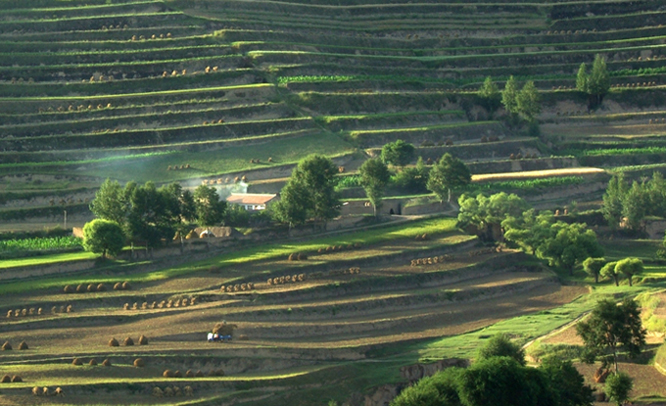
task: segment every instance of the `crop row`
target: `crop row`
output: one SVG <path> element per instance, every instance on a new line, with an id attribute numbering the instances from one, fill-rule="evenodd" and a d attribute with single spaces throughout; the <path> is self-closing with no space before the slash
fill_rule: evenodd
<path id="1" fill-rule="evenodd" d="M 46 237 L 42 238 L 18 239 L 0 241 L 0 257 L 5 258 L 21 256 L 29 256 L 38 253 L 49 253 L 66 250 L 77 249 L 81 249 L 81 239 L 74 237 Z"/>

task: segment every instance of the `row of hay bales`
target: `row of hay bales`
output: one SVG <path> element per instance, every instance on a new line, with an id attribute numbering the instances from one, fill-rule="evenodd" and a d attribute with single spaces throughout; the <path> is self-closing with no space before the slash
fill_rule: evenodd
<path id="1" fill-rule="evenodd" d="M 184 165 L 168 165 L 167 169 L 168 171 L 173 170 L 181 170 L 190 169 L 191 167 L 191 166 L 189 163 Z"/>
<path id="2" fill-rule="evenodd" d="M 9 341 L 7 341 L 1 346 L 2 351 L 9 351 L 14 349 Z M 19 344 L 18 349 L 21 350 L 28 350 L 29 348 L 26 342 L 24 341 L 23 341 Z"/>
<path id="3" fill-rule="evenodd" d="M 347 275 L 347 274 L 351 275 L 356 274 L 360 274 L 361 270 L 359 267 L 351 267 L 348 269 L 343 270 L 343 274 Z"/>
<path id="4" fill-rule="evenodd" d="M 64 293 L 79 293 L 102 292 L 107 291 L 107 286 L 103 283 L 92 283 L 88 284 L 80 284 L 75 287 L 71 285 L 66 285 L 63 289 Z M 113 290 L 131 290 L 131 285 L 126 281 L 122 282 L 119 282 L 113 285 Z"/>
<path id="5" fill-rule="evenodd" d="M 85 363 L 82 359 L 78 358 L 74 358 L 72 362 L 72 365 L 77 366 L 81 366 Z M 96 359 L 94 358 L 93 358 L 89 360 L 87 364 L 90 366 L 95 366 L 99 365 Z M 109 359 L 104 359 L 101 364 L 103 366 L 107 367 L 112 366 L 112 365 Z"/>
<path id="6" fill-rule="evenodd" d="M 6 316 L 7 318 L 16 317 L 39 316 L 44 314 L 43 308 L 24 308 L 22 309 L 8 310 Z M 74 310 L 73 306 L 70 303 L 69 305 L 53 306 L 50 312 L 54 314 L 61 313 L 72 313 Z"/>
<path id="7" fill-rule="evenodd" d="M 64 396 L 64 392 L 61 387 L 57 387 L 52 393 L 48 387 L 39 388 L 41 387 L 33 387 L 32 390 L 32 394 L 36 396 Z"/>
<path id="8" fill-rule="evenodd" d="M 23 382 L 22 378 L 20 376 L 16 375 L 11 376 L 7 375 L 4 375 L 2 379 L 0 381 L 2 383 L 16 383 Z"/>
<path id="9" fill-rule="evenodd" d="M 138 344 L 141 345 L 148 345 L 148 340 L 146 336 L 145 335 L 141 335 L 138 340 Z M 134 344 L 134 340 L 130 337 L 126 337 L 123 341 L 123 345 L 126 346 L 133 346 Z M 121 346 L 120 345 L 120 344 L 115 338 L 111 338 L 108 343 L 108 346 L 115 347 Z"/>
<path id="10" fill-rule="evenodd" d="M 291 253 L 290 255 L 289 253 L 288 260 L 291 261 L 296 261 L 307 260 L 308 258 L 308 256 L 304 253 Z"/>
<path id="11" fill-rule="evenodd" d="M 203 185 L 211 185 L 227 183 L 232 183 L 232 182 L 231 178 L 220 178 L 216 180 L 214 179 L 203 179 L 202 182 Z M 243 182 L 247 182 L 247 177 L 244 175 L 240 177 L 237 176 L 233 178 L 233 183 Z"/>
<path id="12" fill-rule="evenodd" d="M 415 238 L 415 241 L 426 241 L 430 239 L 430 236 L 426 233 L 425 233 L 421 235 L 417 235 Z"/>
<path id="13" fill-rule="evenodd" d="M 190 396 L 193 396 L 194 392 L 192 387 L 188 385 L 181 390 L 178 386 L 167 387 L 163 390 L 159 387 L 153 387 L 152 395 L 159 398 L 164 397 Z"/>
<path id="14" fill-rule="evenodd" d="M 469 251 L 467 254 L 469 257 L 473 257 L 481 255 L 489 254 L 494 253 L 502 253 L 502 249 L 501 245 L 496 247 L 487 247 Z"/>
<path id="15" fill-rule="evenodd" d="M 255 289 L 255 284 L 251 282 L 247 282 L 249 283 L 236 284 L 232 285 L 222 285 L 221 287 L 221 291 L 224 292 L 229 292 L 249 291 Z"/>
<path id="16" fill-rule="evenodd" d="M 334 246 L 329 246 L 325 248 L 319 248 L 317 252 L 321 254 L 323 253 L 341 251 L 347 250 L 358 249 L 362 247 L 362 244 L 358 243 L 353 243 L 355 244 L 340 245 Z"/>
<path id="17" fill-rule="evenodd" d="M 306 280 L 306 275 L 304 274 L 300 274 L 296 275 L 290 275 L 272 278 L 268 278 L 267 280 L 267 284 L 270 285 L 278 285 L 287 283 L 291 283 L 302 282 Z"/>
<path id="18" fill-rule="evenodd" d="M 453 260 L 454 256 L 450 254 L 444 254 L 446 255 L 437 256 L 433 257 L 419 258 L 411 260 L 411 266 L 415 266 L 430 265 L 444 262 Z"/>
<path id="19" fill-rule="evenodd" d="M 180 378 L 184 377 L 189 378 L 201 378 L 206 376 L 213 377 L 218 377 L 225 376 L 225 372 L 221 369 L 216 369 L 210 370 L 207 374 L 199 370 L 195 372 L 190 369 L 185 372 L 184 374 L 179 370 L 172 371 L 171 369 L 166 369 L 162 374 L 163 377 L 170 378 Z"/>
<path id="20" fill-rule="evenodd" d="M 250 163 L 255 164 L 260 164 L 261 162 L 261 160 L 259 159 L 250 159 Z M 267 162 L 271 163 L 272 162 L 273 162 L 272 156 L 267 159 Z"/>
<path id="21" fill-rule="evenodd" d="M 189 305 L 191 306 L 197 303 L 196 297 L 194 297 L 189 299 L 187 298 L 172 300 L 163 300 L 160 302 L 153 301 L 152 303 L 144 302 L 141 304 L 134 302 L 131 306 L 128 302 L 123 305 L 123 310 L 146 310 L 151 309 L 174 308 L 185 307 Z"/>

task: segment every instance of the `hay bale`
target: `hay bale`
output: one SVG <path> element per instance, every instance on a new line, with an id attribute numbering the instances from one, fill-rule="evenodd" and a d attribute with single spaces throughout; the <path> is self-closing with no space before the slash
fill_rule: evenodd
<path id="1" fill-rule="evenodd" d="M 20 376 L 16 375 L 12 376 L 12 378 L 11 382 L 13 383 L 16 383 L 23 382 L 22 378 Z"/>
<path id="2" fill-rule="evenodd" d="M 66 307 L 66 312 L 68 313 L 72 313 L 73 311 L 73 307 L 71 304 Z"/>
<path id="3" fill-rule="evenodd" d="M 42 393 L 40 388 L 38 387 L 33 387 L 32 390 L 32 394 L 36 396 L 40 396 Z"/>
<path id="4" fill-rule="evenodd" d="M 106 285 L 103 283 L 99 283 L 97 286 L 97 291 L 100 292 L 106 291 L 107 289 Z"/>
<path id="5" fill-rule="evenodd" d="M 293 254 L 289 254 L 288 259 L 289 261 L 293 261 L 297 260 L 298 256 L 298 254 L 292 253 Z"/>
<path id="6" fill-rule="evenodd" d="M 298 253 L 297 259 L 300 260 L 307 260 L 308 258 L 308 256 L 304 253 Z"/>
<path id="7" fill-rule="evenodd" d="M 166 369 L 162 374 L 163 377 L 169 378 L 173 377 L 173 371 L 169 370 L 171 369 Z"/>
<path id="8" fill-rule="evenodd" d="M 49 388 L 48 387 L 44 387 L 43 386 L 42 391 L 43 396 L 44 396 L 48 397 L 50 395 L 49 390 Z"/>
<path id="9" fill-rule="evenodd" d="M 248 336 L 244 334 L 241 334 L 238 336 L 238 340 L 246 341 L 249 340 Z"/>
<path id="10" fill-rule="evenodd" d="M 78 358 L 74 358 L 72 362 L 72 365 L 79 366 L 83 365 L 82 364 L 82 361 Z"/>
<path id="11" fill-rule="evenodd" d="M 188 301 L 189 302 L 187 298 L 184 298 L 183 300 L 182 298 L 181 305 L 182 306 L 184 307 L 188 305 Z"/>
<path id="12" fill-rule="evenodd" d="M 96 358 L 95 360 L 94 358 L 89 361 L 89 366 L 94 366 L 98 365 L 97 360 L 96 362 Z"/>
<path id="13" fill-rule="evenodd" d="M 54 396 L 64 396 L 64 392 L 62 388 L 61 387 L 57 387 L 54 392 Z"/>
<path id="14" fill-rule="evenodd" d="M 37 315 L 41 315 L 43 314 L 43 310 L 42 308 L 38 308 L 37 311 Z"/>
<path id="15" fill-rule="evenodd" d="M 8 310 L 7 315 L 6 317 L 9 318 L 11 318 L 13 314 L 13 311 L 12 310 Z"/>
<path id="16" fill-rule="evenodd" d="M 300 281 L 304 281 L 305 279 L 305 274 L 299 274 L 298 276 L 298 280 Z"/>
<path id="17" fill-rule="evenodd" d="M 174 301 L 170 300 L 166 303 L 166 307 L 169 308 L 171 308 L 173 306 L 173 302 Z"/>
<path id="18" fill-rule="evenodd" d="M 19 345 L 18 349 L 21 350 L 28 350 L 29 348 L 26 342 L 24 341 L 22 341 Z"/>
<path id="19" fill-rule="evenodd" d="M 113 285 L 113 290 L 122 290 L 122 283 L 118 282 Z"/>
<path id="20" fill-rule="evenodd" d="M 204 373 L 200 370 L 198 370 L 195 374 L 194 373 L 195 377 L 204 377 Z"/>
<path id="21" fill-rule="evenodd" d="M 137 302 L 134 302 L 132 306 L 132 310 L 138 310 L 138 306 L 139 307 Z"/>
<path id="22" fill-rule="evenodd" d="M 57 314 L 57 310 L 58 310 L 56 306 L 53 306 L 51 310 L 51 312 L 55 314 L 56 312 Z"/>
<path id="23" fill-rule="evenodd" d="M 27 317 L 28 313 L 27 309 L 22 309 L 21 311 L 21 315 L 25 317 L 26 315 Z"/>
<path id="24" fill-rule="evenodd" d="M 152 391 L 152 395 L 156 397 L 160 398 L 164 396 L 164 392 L 158 387 L 154 387 Z"/>
<path id="25" fill-rule="evenodd" d="M 147 310 L 148 308 L 148 304 L 147 302 L 143 302 L 141 306 L 142 311 L 143 310 Z"/>
<path id="26" fill-rule="evenodd" d="M 132 338 L 130 337 L 126 337 L 124 341 L 123 340 L 123 345 L 126 346 L 133 346 L 134 344 L 134 342 Z"/>
<path id="27" fill-rule="evenodd" d="M 169 397 L 174 396 L 173 390 L 169 387 L 168 387 L 164 389 L 164 396 L 165 396 Z"/>
<path id="28" fill-rule="evenodd" d="M 194 372 L 191 370 L 187 370 L 185 374 L 185 377 L 192 378 L 190 377 L 194 377 Z"/>
<path id="29" fill-rule="evenodd" d="M 195 305 L 197 301 L 197 297 L 192 297 L 190 300 L 190 305 Z"/>
<path id="30" fill-rule="evenodd" d="M 150 306 L 151 309 L 155 309 L 157 306 L 157 302 L 155 301 L 153 301 Z"/>
<path id="31" fill-rule="evenodd" d="M 138 358 L 134 360 L 133 365 L 136 367 L 144 367 L 145 365 L 145 363 L 142 358 Z"/>
<path id="32" fill-rule="evenodd" d="M 182 394 L 181 390 L 178 386 L 174 386 L 173 389 L 174 392 L 174 396 L 182 396 Z"/>
<path id="33" fill-rule="evenodd" d="M 131 290 L 131 285 L 126 281 L 124 281 L 121 286 L 122 286 L 122 290 Z"/>
<path id="34" fill-rule="evenodd" d="M 267 280 L 267 284 L 270 285 L 274 284 L 273 283 L 273 282 L 272 278 L 268 278 Z M 11 315 L 11 310 L 10 313 Z"/>
<path id="35" fill-rule="evenodd" d="M 183 375 L 182 374 L 179 370 L 177 370 L 173 373 L 173 377 L 176 378 L 182 378 Z"/>
<path id="36" fill-rule="evenodd" d="M 74 292 L 74 288 L 70 285 L 66 285 L 63 290 L 64 293 L 72 293 Z"/>
<path id="37" fill-rule="evenodd" d="M 183 388 L 183 392 L 185 396 L 193 396 L 193 391 L 192 387 L 188 385 Z"/>
<path id="38" fill-rule="evenodd" d="M 157 307 L 160 308 L 160 309 L 165 307 L 166 303 L 163 299 L 160 303 L 158 303 Z"/>
<path id="39" fill-rule="evenodd" d="M 30 308 L 28 312 L 29 315 L 35 315 L 35 308 Z"/>
<path id="40" fill-rule="evenodd" d="M 2 350 L 5 351 L 11 350 L 13 349 L 9 341 L 6 341 L 2 346 Z"/>
<path id="41" fill-rule="evenodd" d="M 11 377 L 8 375 L 4 375 L 1 381 L 3 383 L 10 383 L 11 381 Z"/>
<path id="42" fill-rule="evenodd" d="M 130 308 L 129 303 L 125 303 L 123 306 L 124 311 L 125 310 L 129 310 Z"/>
<path id="43" fill-rule="evenodd" d="M 181 307 L 180 306 L 180 300 L 176 299 L 175 301 L 174 299 L 173 306 L 175 308 Z"/>
<path id="44" fill-rule="evenodd" d="M 93 292 L 97 290 L 97 286 L 94 284 L 89 284 L 86 289 L 88 293 L 89 292 Z"/>
<path id="45" fill-rule="evenodd" d="M 138 341 L 139 345 L 148 345 L 148 339 L 143 335 L 141 335 Z"/>
<path id="46" fill-rule="evenodd" d="M 108 367 L 112 365 L 109 359 L 104 359 L 102 363 L 100 364 L 103 366 Z"/>
<path id="47" fill-rule="evenodd" d="M 79 284 L 76 289 L 77 294 L 78 293 L 82 293 L 85 292 L 86 288 L 83 284 Z"/>

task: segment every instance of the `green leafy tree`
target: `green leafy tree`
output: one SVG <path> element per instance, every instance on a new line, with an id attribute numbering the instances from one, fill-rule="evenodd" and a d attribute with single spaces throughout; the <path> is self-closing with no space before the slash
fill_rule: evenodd
<path id="1" fill-rule="evenodd" d="M 290 229 L 295 226 L 306 223 L 308 209 L 311 197 L 305 187 L 295 179 L 290 179 L 280 192 L 280 200 L 272 206 L 272 214 L 275 221 L 289 224 Z"/>
<path id="2" fill-rule="evenodd" d="M 531 123 L 535 121 L 536 116 L 541 112 L 541 98 L 538 90 L 532 81 L 527 81 L 516 97 L 516 111 L 526 120 Z"/>
<path id="3" fill-rule="evenodd" d="M 517 218 L 525 211 L 529 209 L 527 203 L 521 198 L 514 194 L 507 194 L 502 192 L 487 197 L 482 194 L 475 196 L 470 196 L 463 194 L 458 200 L 460 208 L 458 216 L 458 226 L 465 228 L 471 228 L 471 231 L 484 240 L 494 240 L 503 238 L 501 227 L 502 222 L 509 217 Z"/>
<path id="4" fill-rule="evenodd" d="M 603 247 L 599 244 L 596 234 L 591 230 L 587 229 L 586 225 L 578 223 L 569 224 L 562 222 L 556 222 L 551 226 L 554 237 L 548 239 L 539 246 L 537 250 L 537 255 L 541 258 L 548 259 L 550 264 L 568 269 L 572 275 L 574 266 L 589 257 L 599 257 L 603 256 Z"/>
<path id="5" fill-rule="evenodd" d="M 181 222 L 192 222 L 196 221 L 196 205 L 193 193 L 188 190 L 184 190 L 180 198 L 180 210 Z"/>
<path id="6" fill-rule="evenodd" d="M 490 76 L 487 76 L 478 92 L 478 96 L 483 106 L 488 112 L 492 114 L 499 108 L 501 104 L 501 100 L 502 96 L 497 85 L 494 82 Z"/>
<path id="7" fill-rule="evenodd" d="M 430 171 L 427 183 L 427 188 L 438 196 L 442 203 L 445 195 L 447 197 L 447 202 L 451 202 L 451 190 L 466 187 L 471 181 L 471 174 L 467 166 L 459 159 L 455 158 L 450 153 L 445 153 Z"/>
<path id="8" fill-rule="evenodd" d="M 461 368 L 452 367 L 439 372 L 433 376 L 420 379 L 417 383 L 401 392 L 390 404 L 392 406 L 461 406 L 458 390 L 460 377 L 465 371 Z"/>
<path id="9" fill-rule="evenodd" d="M 505 87 L 501 94 L 501 101 L 504 108 L 509 114 L 518 114 L 518 104 L 517 100 L 518 96 L 518 91 L 517 82 L 512 74 L 505 84 Z"/>
<path id="10" fill-rule="evenodd" d="M 620 373 L 611 374 L 606 379 L 604 390 L 609 399 L 614 402 L 619 406 L 624 405 L 629 398 L 629 395 L 633 388 L 633 380 L 628 374 L 620 372 Z"/>
<path id="11" fill-rule="evenodd" d="M 644 269 L 643 261 L 638 258 L 626 258 L 617 262 L 615 269 L 615 273 L 623 274 L 628 281 L 630 286 L 632 286 L 632 280 L 633 276 L 642 273 Z"/>
<path id="12" fill-rule="evenodd" d="M 374 215 L 376 216 L 382 205 L 382 199 L 384 195 L 386 187 L 391 179 L 391 175 L 385 163 L 378 159 L 369 159 L 363 163 L 359 169 L 359 171 L 361 178 L 361 184 L 365 191 L 368 198 L 373 206 Z"/>
<path id="13" fill-rule="evenodd" d="M 614 230 L 618 228 L 622 218 L 623 204 L 628 189 L 624 173 L 620 172 L 619 174 L 613 176 L 610 180 L 603 198 L 602 214 L 608 223 L 609 227 Z"/>
<path id="14" fill-rule="evenodd" d="M 403 167 L 410 163 L 415 158 L 415 147 L 411 144 L 407 143 L 402 140 L 398 140 L 394 142 L 385 144 L 382 148 L 380 157 L 384 163 L 396 166 Z"/>
<path id="15" fill-rule="evenodd" d="M 549 382 L 556 399 L 556 406 L 592 406 L 593 402 L 593 391 L 591 387 L 585 385 L 583 376 L 577 370 L 569 360 L 562 360 L 555 356 L 547 356 L 541 363 L 538 370 L 544 374 Z"/>
<path id="16" fill-rule="evenodd" d="M 408 167 L 401 170 L 393 177 L 391 181 L 395 186 L 397 188 L 403 192 L 408 193 L 427 193 L 427 183 L 431 169 L 424 164 L 422 157 L 419 157 L 415 166 L 413 167 Z"/>
<path id="17" fill-rule="evenodd" d="M 622 203 L 622 213 L 626 226 L 632 230 L 637 231 L 642 231 L 645 227 L 645 222 L 644 222 L 646 215 L 651 214 L 650 201 L 650 197 L 645 184 L 640 184 L 634 180 L 631 187 L 624 196 Z"/>
<path id="18" fill-rule="evenodd" d="M 180 219 L 180 213 L 177 209 L 179 197 L 173 192 L 173 188 L 165 187 L 157 189 L 151 181 L 141 186 L 131 182 L 126 185 L 124 193 L 129 204 L 127 223 L 128 235 L 134 240 L 145 242 L 148 247 L 153 247 L 159 244 L 163 240 L 170 240 L 174 234 Z"/>
<path id="19" fill-rule="evenodd" d="M 607 69 L 606 59 L 598 54 L 595 57 L 591 71 L 588 77 L 588 87 L 587 87 L 589 96 L 588 107 L 591 108 L 595 108 L 601 105 L 604 97 L 608 92 L 610 88 L 610 76 Z"/>
<path id="20" fill-rule="evenodd" d="M 618 261 L 613 261 L 604 265 L 600 270 L 600 275 L 604 278 L 612 278 L 614 281 L 616 286 L 619 286 L 619 279 L 621 275 L 616 267 Z"/>
<path id="21" fill-rule="evenodd" d="M 495 357 L 510 357 L 517 361 L 520 365 L 525 366 L 525 352 L 520 346 L 512 342 L 508 333 L 494 335 L 484 346 L 479 349 L 477 356 L 477 360 L 483 360 Z"/>
<path id="22" fill-rule="evenodd" d="M 102 184 L 90 204 L 90 211 L 98 218 L 113 221 L 120 225 L 125 224 L 127 213 L 127 203 L 123 189 L 117 181 L 113 181 L 107 178 Z"/>
<path id="23" fill-rule="evenodd" d="M 227 208 L 227 203 L 219 198 L 216 188 L 204 185 L 200 185 L 195 191 L 194 194 L 195 210 L 198 224 L 203 227 L 221 224 L 225 217 L 225 212 Z"/>
<path id="24" fill-rule="evenodd" d="M 635 301 L 630 299 L 624 299 L 620 305 L 611 300 L 603 300 L 599 301 L 587 319 L 577 324 L 576 329 L 579 336 L 583 339 L 585 348 L 585 361 L 591 363 L 600 358 L 606 367 L 613 365 L 616 375 L 618 371 L 617 357 L 620 350 L 626 351 L 630 357 L 637 357 L 645 345 L 645 338 L 646 332 L 642 325 L 640 315 L 640 309 Z"/>
<path id="25" fill-rule="evenodd" d="M 589 257 L 583 261 L 582 265 L 585 272 L 589 275 L 594 277 L 596 283 L 598 283 L 601 270 L 606 264 L 605 258 L 597 258 Z"/>
<path id="26" fill-rule="evenodd" d="M 504 238 L 508 241 L 514 243 L 520 247 L 526 252 L 529 252 L 534 255 L 539 246 L 545 241 L 553 236 L 553 231 L 552 224 L 556 221 L 551 211 L 542 211 L 537 214 L 533 208 L 522 213 L 522 216 L 517 217 L 509 217 L 502 222 L 502 227 L 505 231 Z"/>
<path id="27" fill-rule="evenodd" d="M 121 226 L 117 223 L 113 221 L 101 219 L 96 219 L 85 224 L 83 228 L 84 239 L 83 246 L 86 251 L 97 253 L 101 253 L 103 258 L 107 258 L 107 254 L 115 256 L 121 252 L 125 243 L 125 235 Z"/>
<path id="28" fill-rule="evenodd" d="M 589 77 L 587 71 L 586 64 L 582 62 L 577 73 L 576 82 L 576 89 L 588 95 L 589 91 Z"/>

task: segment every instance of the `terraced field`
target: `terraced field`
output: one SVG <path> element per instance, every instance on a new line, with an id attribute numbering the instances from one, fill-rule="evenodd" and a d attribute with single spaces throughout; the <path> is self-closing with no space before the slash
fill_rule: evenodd
<path id="1" fill-rule="evenodd" d="M 342 399 L 380 383 L 400 381 L 399 368 L 419 361 L 418 347 L 433 340 L 475 330 L 506 318 L 563 305 L 585 292 L 585 288 L 561 286 L 553 274 L 514 251 L 500 253 L 476 246 L 476 240 L 453 230 L 453 220 L 442 219 L 423 221 L 393 229 L 381 243 L 341 246 L 342 251 L 311 251 L 308 260 L 295 263 L 280 256 L 270 259 L 253 259 L 242 252 L 165 270 L 166 263 L 78 272 L 69 277 L 55 276 L 47 285 L 29 277 L 4 283 L 0 309 L 11 314 L 0 323 L 0 336 L 15 347 L 2 353 L 0 375 L 21 376 L 22 382 L 2 384 L 1 404 L 60 404 L 60 397 L 34 397 L 32 387 L 48 387 L 51 394 L 60 386 L 69 404 L 174 404 L 184 399 L 155 397 L 158 393 L 178 387 L 181 395 L 191 392 L 196 404 L 216 404 L 232 400 L 252 404 L 322 404 L 321 399 Z M 216 323 L 236 324 L 233 342 L 207 343 L 206 335 Z M 413 236 L 437 226 L 441 230 L 426 241 L 415 240 Z M 315 240 L 299 246 L 347 241 L 361 237 L 352 234 L 342 239 Z M 64 284 L 82 285 L 82 293 L 64 293 Z M 110 289 L 117 281 L 130 280 L 128 290 Z M 390 354 L 403 346 L 414 347 L 396 356 Z M 167 368 L 184 376 L 162 376 Z M 136 342 L 142 334 L 149 338 L 146 346 Z M 107 344 L 113 337 L 122 344 L 116 348 Z M 142 358 L 145 367 L 132 366 L 136 358 Z M 133 338 L 134 346 L 122 345 L 126 337 Z M 28 343 L 28 349 L 18 350 L 21 341 Z M 105 283 L 106 291 L 97 291 L 98 283 Z M 233 289 L 250 283 L 253 289 Z M 71 364 L 76 357 L 84 364 L 80 366 Z M 96 286 L 91 293 L 86 290 L 89 284 Z M 112 366 L 100 365 L 107 358 Z M 99 365 L 89 365 L 93 358 Z"/>

